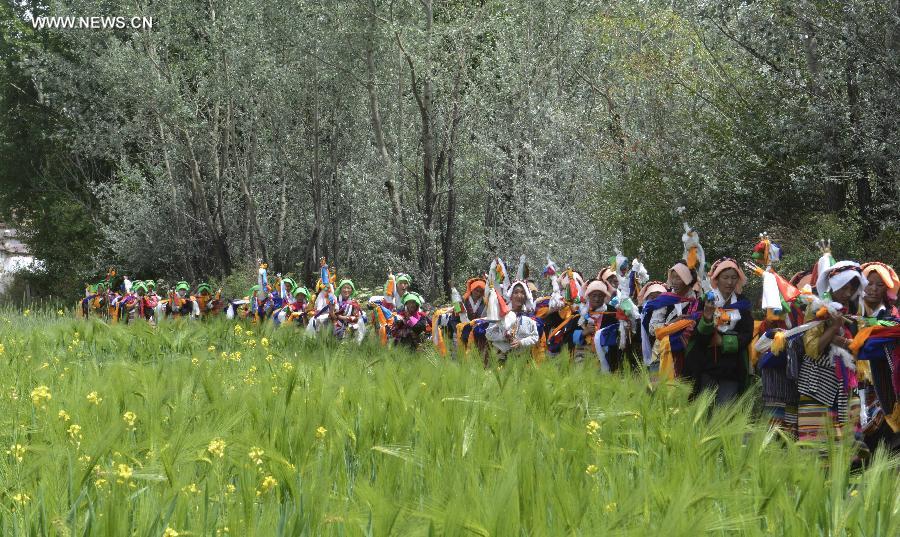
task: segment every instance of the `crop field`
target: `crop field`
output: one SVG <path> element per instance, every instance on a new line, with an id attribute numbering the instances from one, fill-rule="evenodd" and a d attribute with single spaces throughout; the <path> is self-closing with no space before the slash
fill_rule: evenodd
<path id="1" fill-rule="evenodd" d="M 536 535 L 900 535 L 900 485 L 896 463 L 878 452 L 864 473 L 850 473 L 850 445 L 806 446 L 787 441 L 753 415 L 754 391 L 733 407 L 711 411 L 709 396 L 688 403 L 688 391 L 682 384 L 653 386 L 644 375 L 610 376 L 560 357 L 539 364 L 514 362 L 486 371 L 478 358 L 449 360 L 430 353 L 415 355 L 366 342 L 363 346 L 307 337 L 299 330 L 221 321 L 118 325 L 72 319 L 68 312 L 2 310 L 0 314 L 0 527 L 2 535 L 114 536 L 245 535 Z"/>

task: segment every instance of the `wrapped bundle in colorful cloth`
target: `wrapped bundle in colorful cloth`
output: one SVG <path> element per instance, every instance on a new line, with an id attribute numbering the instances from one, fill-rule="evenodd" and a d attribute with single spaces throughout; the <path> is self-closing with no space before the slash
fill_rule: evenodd
<path id="1" fill-rule="evenodd" d="M 684 232 L 682 235 L 682 241 L 684 248 L 684 262 L 687 267 L 699 275 L 698 281 L 701 288 L 704 292 L 710 292 L 712 288 L 706 273 L 706 262 L 705 253 L 700 241 L 699 234 L 685 222 L 683 224 Z"/>
<path id="2" fill-rule="evenodd" d="M 373 328 L 378 336 L 379 342 L 383 345 L 387 345 L 394 313 L 393 306 L 386 300 L 384 296 L 371 296 L 367 302 L 367 307 L 370 313 L 368 317 Z"/>

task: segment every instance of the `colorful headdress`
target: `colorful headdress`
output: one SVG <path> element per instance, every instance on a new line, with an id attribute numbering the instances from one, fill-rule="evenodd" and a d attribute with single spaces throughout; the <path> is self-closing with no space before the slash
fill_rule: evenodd
<path id="1" fill-rule="evenodd" d="M 482 278 L 471 278 L 466 281 L 466 291 L 463 297 L 464 299 L 468 300 L 471 294 L 474 289 L 479 288 L 484 291 L 486 287 L 486 281 Z"/>
<path id="2" fill-rule="evenodd" d="M 858 281 L 859 285 L 851 300 L 858 299 L 861 295 L 867 284 L 867 280 L 863 273 L 859 264 L 852 261 L 841 261 L 836 263 L 826 270 L 821 272 L 816 283 L 816 289 L 820 296 L 826 293 L 832 293 L 842 288 L 854 280 Z"/>
<path id="3" fill-rule="evenodd" d="M 176 283 L 175 290 L 178 291 L 183 290 L 187 292 L 191 289 L 187 281 L 180 281 Z"/>
<path id="4" fill-rule="evenodd" d="M 402 301 L 404 305 L 410 301 L 416 302 L 420 307 L 423 305 L 423 299 L 418 293 L 412 292 L 408 292 L 402 297 Z"/>
<path id="5" fill-rule="evenodd" d="M 409 285 L 411 285 L 411 276 L 408 274 L 404 273 L 400 273 L 396 275 L 395 281 L 398 283 L 402 281 L 406 282 Z"/>
<path id="6" fill-rule="evenodd" d="M 673 272 L 678 275 L 681 280 L 688 286 L 693 286 L 693 284 L 697 282 L 696 272 L 688 266 L 688 264 L 683 260 L 672 266 L 669 270 L 669 275 Z"/>
<path id="7" fill-rule="evenodd" d="M 709 277 L 713 289 L 718 289 L 718 285 L 717 280 L 721 273 L 728 269 L 732 269 L 737 272 L 739 279 L 738 283 L 735 289 L 735 293 L 741 293 L 743 288 L 747 281 L 746 275 L 735 260 L 733 258 L 723 257 L 713 263 L 709 273 Z"/>
<path id="8" fill-rule="evenodd" d="M 611 286 L 601 279 L 592 279 L 582 286 L 582 292 L 581 296 L 582 302 L 588 303 L 588 297 L 591 293 L 599 291 L 604 294 L 604 303 L 607 303 L 611 297 Z"/>
<path id="9" fill-rule="evenodd" d="M 533 295 L 532 291 L 528 288 L 528 282 L 521 280 L 515 280 L 510 286 L 507 293 L 507 298 L 511 300 L 512 295 L 514 289 L 518 286 L 524 290 L 526 298 L 524 306 L 528 310 L 534 310 L 534 302 Z"/>
<path id="10" fill-rule="evenodd" d="M 197 290 L 197 294 L 202 294 L 204 291 L 210 294 L 212 294 L 212 290 L 209 284 L 205 282 L 203 282 L 198 285 Z"/>
<path id="11" fill-rule="evenodd" d="M 887 297 L 892 301 L 896 301 L 898 297 L 898 291 L 900 291 L 900 279 L 895 271 L 891 266 L 881 262 L 868 262 L 861 265 L 862 273 L 864 277 L 868 278 L 870 274 L 875 273 L 879 275 L 887 288 Z"/>
<path id="12" fill-rule="evenodd" d="M 354 282 L 350 279 L 342 279 L 339 283 L 337 287 L 338 293 L 345 285 L 349 285 L 351 289 L 351 296 L 355 295 L 356 289 Z"/>
<path id="13" fill-rule="evenodd" d="M 664 282 L 656 281 L 649 281 L 645 286 L 641 288 L 638 298 L 639 305 L 643 305 L 647 296 L 652 293 L 664 293 L 668 292 L 668 288 Z"/>

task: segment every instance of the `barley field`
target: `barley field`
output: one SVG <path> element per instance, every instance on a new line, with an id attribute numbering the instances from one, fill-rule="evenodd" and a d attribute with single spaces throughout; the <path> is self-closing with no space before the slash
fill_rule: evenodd
<path id="1" fill-rule="evenodd" d="M 143 323 L 126 326 L 76 320 L 65 311 L 16 312 L 0 312 L 0 528 L 4 536 L 395 535 L 853 535 L 900 535 L 900 485 L 896 462 L 879 453 L 863 474 L 850 473 L 850 445 L 836 443 L 823 458 L 817 448 L 790 443 L 753 417 L 753 392 L 733 408 L 711 411 L 709 396 L 690 403 L 683 385 L 652 386 L 643 376 L 603 376 L 591 367 L 572 366 L 562 357 L 541 364 L 509 363 L 501 369 L 484 370 L 478 359 L 450 361 L 430 353 L 414 355 L 369 344 L 361 346 L 307 338 L 298 330 L 262 325 L 171 321 L 154 328 Z"/>

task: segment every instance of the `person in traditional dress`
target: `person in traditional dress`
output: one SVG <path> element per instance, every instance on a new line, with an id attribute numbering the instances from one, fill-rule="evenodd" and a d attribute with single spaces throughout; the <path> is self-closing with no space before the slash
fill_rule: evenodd
<path id="1" fill-rule="evenodd" d="M 329 310 L 328 316 L 333 326 L 333 334 L 338 339 L 343 339 L 351 334 L 357 342 L 361 342 L 365 332 L 364 318 L 359 303 L 353 298 L 356 293 L 355 283 L 350 279 L 342 279 L 338 285 L 338 295 Z"/>
<path id="2" fill-rule="evenodd" d="M 858 362 L 859 365 L 868 364 L 867 373 L 868 381 L 871 385 L 864 390 L 860 388 L 861 402 L 865 409 L 868 419 L 864 427 L 864 438 L 870 449 L 874 449 L 879 445 L 884 445 L 895 451 L 900 445 L 900 395 L 897 388 L 900 384 L 900 350 L 895 343 L 893 350 L 888 345 L 882 354 L 876 358 Z M 889 265 L 877 261 L 861 264 L 862 272 L 867 281 L 863 296 L 863 311 L 866 325 L 870 326 L 900 321 L 900 313 L 896 308 L 897 297 L 900 290 L 900 281 L 895 270 Z"/>
<path id="3" fill-rule="evenodd" d="M 194 318 L 205 318 L 213 316 L 221 312 L 224 304 L 221 298 L 221 289 L 213 295 L 211 286 L 207 282 L 202 282 L 197 286 L 196 294 L 192 297 L 194 306 L 193 311 Z"/>
<path id="4" fill-rule="evenodd" d="M 394 312 L 391 330 L 394 345 L 405 347 L 412 351 L 419 350 L 423 342 L 427 339 L 427 335 L 431 327 L 431 321 L 428 314 L 422 308 L 424 301 L 418 293 L 408 292 L 402 298 L 403 309 Z"/>
<path id="5" fill-rule="evenodd" d="M 645 325 L 649 324 L 650 312 L 645 311 L 645 305 L 654 300 L 662 294 L 668 292 L 667 284 L 661 281 L 654 280 L 646 283 L 640 290 L 638 297 L 639 319 L 638 318 L 637 337 L 641 344 L 641 349 L 643 365 L 648 369 L 652 376 L 658 372 L 659 366 L 658 356 L 654 362 L 652 350 L 652 344 L 655 338 L 650 337 L 649 329 L 645 329 Z"/>
<path id="6" fill-rule="evenodd" d="M 749 372 L 748 355 L 748 345 L 753 337 L 754 325 L 751 304 L 741 293 L 747 280 L 743 271 L 734 259 L 725 257 L 718 260 L 713 264 L 708 274 L 713 294 L 703 302 L 702 313 L 690 337 L 686 354 L 682 375 L 693 383 L 693 395 L 710 388 L 716 392 L 715 401 L 718 406 L 734 400 L 746 389 Z"/>
<path id="7" fill-rule="evenodd" d="M 606 280 L 598 279 L 593 279 L 584 284 L 581 294 L 582 300 L 578 307 L 577 328 L 573 334 L 574 349 L 573 354 L 575 363 L 581 362 L 586 357 L 596 356 L 601 371 L 610 372 L 618 370 L 620 366 L 620 350 L 618 346 L 618 320 L 614 309 L 609 308 L 609 302 L 614 294 Z M 597 340 L 605 328 L 607 331 L 604 336 L 612 329 L 616 332 L 612 335 L 615 344 L 605 345 Z"/>
<path id="8" fill-rule="evenodd" d="M 176 283 L 175 289 L 169 293 L 168 309 L 167 314 L 172 317 L 188 317 L 194 313 L 194 302 L 190 294 L 190 286 L 187 281 L 182 280 Z"/>
<path id="9" fill-rule="evenodd" d="M 800 441 L 824 441 L 829 435 L 842 436 L 844 427 L 850 427 L 859 433 L 859 403 L 857 395 L 857 381 L 855 361 L 848 350 L 850 343 L 858 328 L 848 315 L 857 314 L 859 307 L 859 300 L 867 284 L 859 264 L 851 261 L 842 261 L 817 271 L 816 289 L 821 300 L 810 304 L 805 316 L 807 323 L 815 318 L 824 322 L 803 333 L 804 352 L 799 363 L 798 390 L 800 396 L 798 406 L 798 432 Z"/>
<path id="10" fill-rule="evenodd" d="M 499 362 L 502 366 L 510 356 L 531 356 L 531 347 L 537 343 L 539 338 L 537 322 L 528 313 L 534 309 L 533 296 L 525 281 L 519 280 L 512 283 L 507 294 L 511 310 L 500 320 L 491 322 L 485 332 L 486 338 L 497 352 Z"/>
<path id="11" fill-rule="evenodd" d="M 664 346 L 659 334 L 667 327 L 674 328 L 679 321 L 689 319 L 699 312 L 699 303 L 696 291 L 699 280 L 696 271 L 690 268 L 685 260 L 681 260 L 669 269 L 667 282 L 670 292 L 653 300 L 648 300 L 644 306 L 645 315 L 644 324 L 652 346 L 649 358 L 645 355 L 645 363 L 649 360 L 650 364 L 659 363 L 658 368 L 667 367 L 659 373 L 667 378 L 681 375 L 684 358 L 684 352 L 691 330 L 680 331 L 675 334 L 666 336 L 668 345 Z M 671 365 L 667 358 L 671 357 Z M 662 363 L 665 357 L 666 364 Z"/>
<path id="12" fill-rule="evenodd" d="M 142 281 L 139 286 L 135 285 L 135 291 L 138 296 L 137 313 L 138 317 L 152 323 L 156 323 L 156 312 L 159 301 L 158 296 L 147 288 L 147 283 Z"/>

